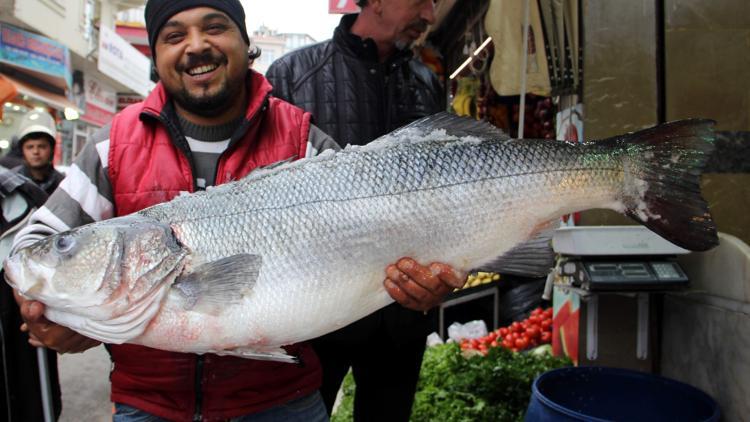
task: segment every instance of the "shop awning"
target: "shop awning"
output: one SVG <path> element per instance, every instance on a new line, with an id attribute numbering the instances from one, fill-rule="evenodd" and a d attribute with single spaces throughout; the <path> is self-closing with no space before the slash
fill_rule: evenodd
<path id="1" fill-rule="evenodd" d="M 10 76 L 4 74 L 0 74 L 0 79 L 4 80 L 0 84 L 9 83 L 13 85 L 19 94 L 28 96 L 36 100 L 41 101 L 56 109 L 63 111 L 67 108 L 75 110 L 80 114 L 84 112 L 79 108 L 65 96 L 48 91 Z"/>
<path id="2" fill-rule="evenodd" d="M 16 96 L 18 92 L 16 87 L 12 82 L 5 80 L 0 74 L 0 103 L 4 103 L 12 99 Z"/>

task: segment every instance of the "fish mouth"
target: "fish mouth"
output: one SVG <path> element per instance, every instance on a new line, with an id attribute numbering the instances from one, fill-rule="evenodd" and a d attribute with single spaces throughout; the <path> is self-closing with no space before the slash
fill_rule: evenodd
<path id="1" fill-rule="evenodd" d="M 35 293 L 38 293 L 41 288 L 41 284 L 38 282 L 27 282 L 27 277 L 24 276 L 21 253 L 12 256 L 6 259 L 3 264 L 3 269 L 5 282 L 20 293 L 23 296 L 27 298 L 32 298 Z M 30 280 L 32 277 L 28 277 Z"/>

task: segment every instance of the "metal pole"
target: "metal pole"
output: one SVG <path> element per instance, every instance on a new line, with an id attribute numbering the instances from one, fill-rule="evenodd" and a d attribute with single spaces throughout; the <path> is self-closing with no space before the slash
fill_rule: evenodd
<path id="1" fill-rule="evenodd" d="M 524 14 L 523 37 L 521 56 L 522 56 L 521 79 L 519 114 L 519 119 L 518 138 L 521 139 L 524 135 L 525 113 L 525 99 L 527 79 L 528 55 L 528 46 L 529 18 L 530 0 L 525 0 L 524 5 Z"/>
<path id="2" fill-rule="evenodd" d="M 53 422 L 54 420 L 53 416 L 54 412 L 53 409 L 51 385 L 49 377 L 49 371 L 47 359 L 46 348 L 38 347 L 37 350 L 37 354 L 40 383 L 40 387 L 42 399 L 43 413 L 45 422 Z"/>

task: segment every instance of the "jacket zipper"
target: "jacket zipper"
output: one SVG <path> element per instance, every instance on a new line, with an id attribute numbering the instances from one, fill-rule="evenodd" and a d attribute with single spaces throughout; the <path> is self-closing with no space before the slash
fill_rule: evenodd
<path id="1" fill-rule="evenodd" d="M 195 408 L 193 418 L 193 422 L 198 422 L 202 421 L 202 382 L 204 363 L 204 355 L 198 355 L 196 362 L 195 389 Z"/>
<path id="2" fill-rule="evenodd" d="M 267 110 L 269 102 L 269 96 L 266 96 L 258 112 L 256 112 L 250 119 L 242 121 L 240 131 L 235 133 L 241 133 L 242 135 L 236 139 L 231 139 L 230 143 L 224 151 L 222 151 L 216 163 L 214 178 L 214 185 L 219 185 L 219 170 L 225 156 L 230 150 L 234 148 L 238 141 L 237 140 L 245 136 L 250 127 L 259 119 L 261 114 Z M 223 180 L 223 182 L 227 182 L 230 180 Z"/>

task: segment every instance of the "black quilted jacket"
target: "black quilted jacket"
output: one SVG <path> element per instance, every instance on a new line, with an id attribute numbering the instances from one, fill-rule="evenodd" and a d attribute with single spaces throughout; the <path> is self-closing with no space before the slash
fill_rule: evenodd
<path id="1" fill-rule="evenodd" d="M 309 46 L 290 53 L 275 61 L 267 71 L 266 76 L 274 87 L 272 94 L 312 113 L 316 125 L 336 140 L 342 147 L 348 144 L 363 145 L 382 135 L 422 117 L 444 110 L 444 95 L 437 77 L 424 65 L 412 57 L 411 51 L 400 51 L 384 63 L 379 63 L 375 43 L 370 39 L 363 40 L 349 31 L 358 15 L 345 15 L 335 31 L 333 39 Z"/>

